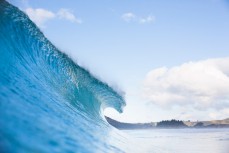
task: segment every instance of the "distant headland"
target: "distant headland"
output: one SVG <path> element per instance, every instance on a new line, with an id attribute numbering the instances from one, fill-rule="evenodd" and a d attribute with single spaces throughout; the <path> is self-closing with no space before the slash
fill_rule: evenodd
<path id="1" fill-rule="evenodd" d="M 118 129 L 155 129 L 160 128 L 164 129 L 169 128 L 179 129 L 182 128 L 229 128 L 229 118 L 227 118 L 223 120 L 202 121 L 182 121 L 173 119 L 171 120 L 164 120 L 159 122 L 141 123 L 126 123 L 120 122 L 105 116 L 107 122 Z"/>

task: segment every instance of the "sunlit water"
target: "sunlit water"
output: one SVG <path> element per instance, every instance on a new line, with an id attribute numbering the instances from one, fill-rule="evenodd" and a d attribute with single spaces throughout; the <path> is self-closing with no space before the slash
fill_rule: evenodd
<path id="1" fill-rule="evenodd" d="M 158 129 L 156 130 L 124 130 L 123 132 L 129 135 L 133 140 L 137 144 L 144 146 L 144 150 L 141 151 L 144 152 L 155 152 L 155 151 L 167 153 L 229 153 L 229 129 Z"/>

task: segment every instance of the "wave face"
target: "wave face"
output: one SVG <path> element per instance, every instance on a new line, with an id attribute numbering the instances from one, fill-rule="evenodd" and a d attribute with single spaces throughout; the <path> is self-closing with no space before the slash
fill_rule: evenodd
<path id="1" fill-rule="evenodd" d="M 122 108 L 125 104 L 123 97 L 106 84 L 92 76 L 88 71 L 76 64 L 66 55 L 58 50 L 55 46 L 50 43 L 32 21 L 21 11 L 4 0 L 0 0 L 0 152 L 66 152 L 70 153 L 75 152 L 107 152 L 108 150 L 112 152 L 126 152 L 125 148 L 120 145 L 121 138 L 112 132 L 113 128 L 106 122 L 102 113 L 104 108 L 111 107 L 122 113 Z"/>

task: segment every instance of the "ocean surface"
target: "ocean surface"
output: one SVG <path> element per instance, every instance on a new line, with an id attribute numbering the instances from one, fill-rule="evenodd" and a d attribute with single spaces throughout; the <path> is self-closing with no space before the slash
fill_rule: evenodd
<path id="1" fill-rule="evenodd" d="M 0 0 L 0 153 L 8 152 L 18 153 L 22 152 L 37 153 L 50 153 L 59 152 L 63 153 L 84 152 L 130 152 L 131 148 L 129 149 L 127 145 L 123 145 L 123 142 L 127 142 L 126 138 L 120 135 L 118 131 L 109 125 L 106 121 L 103 115 L 103 110 L 108 107 L 112 107 L 121 113 L 125 103 L 123 96 L 112 88 L 107 84 L 97 79 L 86 70 L 78 65 L 66 55 L 60 51 L 48 40 L 34 23 L 21 11 L 4 0 Z"/>
<path id="2" fill-rule="evenodd" d="M 132 140 L 140 146 L 142 147 L 142 152 L 152 153 L 156 151 L 158 152 L 169 153 L 229 153 L 229 129 L 154 129 L 152 130 L 126 130 L 122 131 L 124 132 L 130 136 Z"/>
<path id="3" fill-rule="evenodd" d="M 108 107 L 112 107 L 121 113 L 126 104 L 123 95 L 102 81 L 97 79 L 88 71 L 80 66 L 65 54 L 59 50 L 48 40 L 34 23 L 21 11 L 4 0 L 0 0 L 0 153 L 92 153 L 96 152 L 101 153 L 106 153 L 111 152 L 118 153 L 126 152 L 133 153 L 148 152 L 153 153 L 162 152 L 173 152 L 180 153 L 191 152 L 226 153 L 228 150 L 228 131 L 180 131 L 178 132 L 170 130 L 124 131 L 119 131 L 108 124 L 103 115 L 103 110 Z"/>

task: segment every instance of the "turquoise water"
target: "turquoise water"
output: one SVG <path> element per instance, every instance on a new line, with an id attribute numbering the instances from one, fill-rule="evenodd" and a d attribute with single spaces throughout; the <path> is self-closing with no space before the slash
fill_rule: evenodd
<path id="1" fill-rule="evenodd" d="M 128 151 L 128 147 L 123 144 L 125 138 L 119 135 L 119 132 L 110 126 L 105 120 L 103 114 L 103 110 L 107 107 L 112 107 L 121 113 L 125 102 L 123 96 L 105 83 L 95 78 L 86 70 L 75 63 L 66 55 L 61 52 L 51 43 L 28 17 L 17 8 L 11 5 L 4 0 L 0 0 L 0 152 L 60 152 L 107 152 L 108 150 L 112 152 L 124 152 Z"/>

